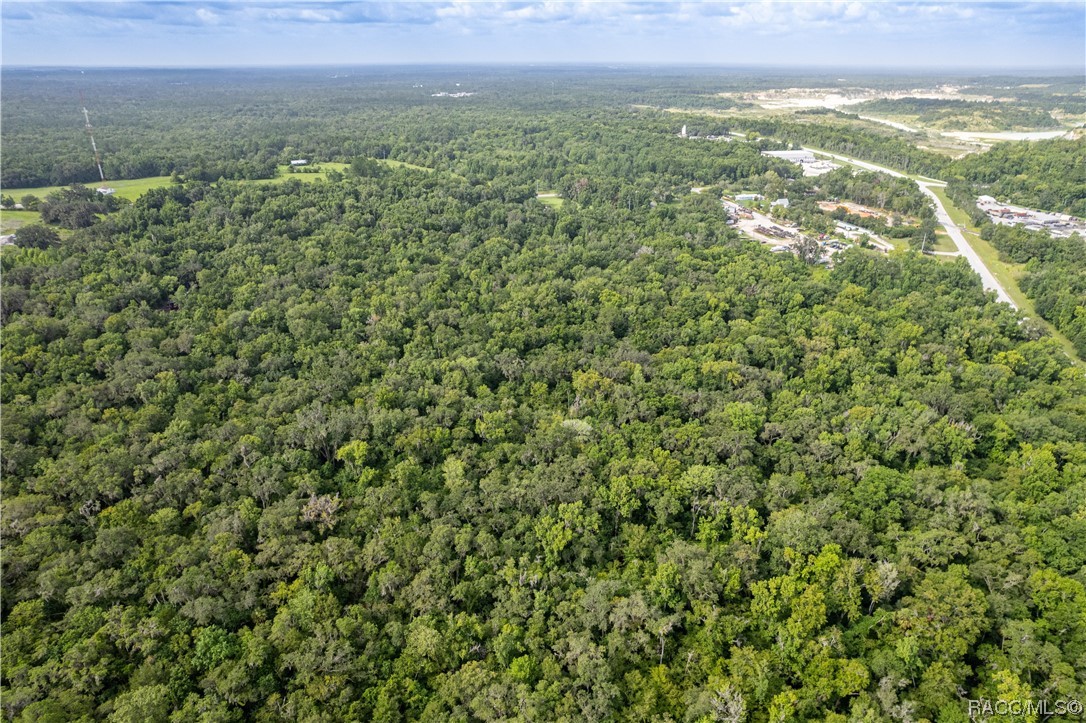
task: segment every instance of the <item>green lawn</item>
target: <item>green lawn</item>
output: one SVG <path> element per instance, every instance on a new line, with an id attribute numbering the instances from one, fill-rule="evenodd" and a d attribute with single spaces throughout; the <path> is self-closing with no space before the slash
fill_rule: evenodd
<path id="1" fill-rule="evenodd" d="M 278 167 L 278 176 L 271 179 L 262 179 L 248 182 L 260 184 L 279 183 L 294 179 L 304 182 L 313 182 L 326 178 L 331 170 L 346 174 L 350 165 L 345 163 L 325 162 L 306 167 L 314 170 L 307 172 L 290 172 L 290 166 L 284 165 Z M 156 176 L 139 179 L 108 181 L 104 184 L 84 184 L 95 189 L 103 185 L 114 188 L 117 196 L 133 201 L 151 189 L 171 184 L 171 176 Z M 41 222 L 40 213 L 35 211 L 13 210 L 0 210 L 0 234 L 4 235 L 12 233 L 23 225 Z M 33 188 L 3 188 L 4 195 L 11 195 L 18 203 L 25 195 L 33 195 L 41 199 L 69 186 L 49 186 Z M 432 173 L 433 169 L 397 161 L 379 159 L 380 163 L 392 168 L 404 168 Z M 553 205 L 561 205 L 562 199 L 540 199 Z"/>
<path id="2" fill-rule="evenodd" d="M 930 250 L 940 252 L 955 252 L 957 249 L 955 245 L 943 228 L 936 229 L 936 236 L 935 243 L 929 246 Z"/>
<path id="3" fill-rule="evenodd" d="M 324 162 L 305 167 L 313 170 L 305 172 L 291 172 L 289 165 L 278 166 L 278 176 L 270 179 L 262 179 L 248 182 L 259 184 L 280 183 L 293 179 L 303 182 L 313 182 L 327 178 L 328 174 L 333 171 L 345 173 L 349 170 L 349 163 Z M 84 184 L 90 187 L 96 188 L 104 185 L 115 189 L 117 196 L 133 201 L 151 189 L 171 184 L 171 176 L 156 176 L 139 179 L 108 181 L 104 184 Z M 0 233 L 8 234 L 29 223 L 40 223 L 40 216 L 39 212 L 15 210 L 0 210 Z M 33 195 L 41 199 L 69 186 L 49 186 L 32 188 L 3 188 L 4 195 L 11 195 L 18 203 L 25 195 Z M 433 173 L 433 169 L 403 162 L 385 159 L 376 159 L 381 163 L 392 168 L 403 168 Z M 539 199 L 549 205 L 561 206 L 562 198 Z"/>
<path id="4" fill-rule="evenodd" d="M 171 176 L 156 176 L 139 179 L 119 180 L 85 185 L 96 188 L 103 185 L 114 188 L 119 197 L 134 200 L 152 188 L 170 185 Z M 325 179 L 330 171 L 347 172 L 349 165 L 345 163 L 325 162 L 306 166 L 314 171 L 291 173 L 289 165 L 278 166 L 279 175 L 275 178 L 252 181 L 256 183 L 276 183 L 294 179 L 304 182 L 311 182 L 321 179 Z M 12 196 L 17 201 L 27 194 L 34 195 L 43 200 L 47 195 L 63 189 L 68 186 L 48 186 L 35 188 L 5 188 L 2 193 Z M 380 163 L 393 168 L 404 168 L 429 172 L 434 169 L 392 160 L 379 160 Z"/>
<path id="5" fill-rule="evenodd" d="M 1070 358 L 1077 363 L 1081 362 L 1071 342 L 1038 314 L 1032 302 L 1021 290 L 1017 280 L 1026 272 L 1023 265 L 1005 262 L 1001 259 L 997 250 L 981 238 L 978 231 L 967 214 L 952 203 L 945 193 L 945 182 L 914 174 L 904 174 L 914 181 L 920 180 L 941 184 L 928 186 L 938 197 L 953 221 L 962 229 L 967 241 L 1007 292 L 1023 314 L 1046 328 L 1061 345 Z M 939 240 L 933 250 L 946 251 L 956 250 L 944 234 L 939 234 Z M 854 164 L 834 158 L 829 158 L 834 162 L 856 167 Z M 816 155 L 828 155 L 827 152 L 812 148 Z M 951 257 L 939 257 L 947 260 Z"/>
<path id="6" fill-rule="evenodd" d="M 0 235 L 8 235 L 24 225 L 36 223 L 40 223 L 40 214 L 35 211 L 7 210 L 0 210 Z"/>
<path id="7" fill-rule="evenodd" d="M 152 188 L 170 185 L 170 176 L 156 176 L 140 179 L 120 180 L 86 184 L 89 187 L 95 188 L 103 186 L 107 186 L 116 189 L 116 195 L 130 200 L 134 200 Z M 48 187 L 13 189 L 7 188 L 3 189 L 3 194 L 12 196 L 18 203 L 25 195 L 30 194 L 42 199 L 49 194 L 62 190 L 69 186 L 48 186 Z"/>
<path id="8" fill-rule="evenodd" d="M 420 166 L 400 161 L 385 159 L 375 159 L 379 162 L 390 167 L 397 168 L 404 168 L 431 173 L 434 169 L 432 168 Z"/>
<path id="9" fill-rule="evenodd" d="M 1000 258 L 998 251 L 979 236 L 979 232 L 967 214 L 959 208 L 945 195 L 945 184 L 928 186 L 938 197 L 955 224 L 961 228 L 969 245 L 974 249 L 1024 315 L 1045 327 L 1060 344 L 1071 359 L 1077 362 L 1081 362 L 1070 341 L 1037 313 L 1032 301 L 1022 292 L 1018 284 L 1018 279 L 1026 273 L 1023 265 L 1006 262 Z M 956 250 L 945 235 L 939 233 L 939 241 L 933 250 L 942 251 Z M 935 181 L 922 176 L 907 174 L 913 180 Z M 830 159 L 840 163 L 839 159 Z M 940 257 L 946 259 L 951 257 Z"/>
<path id="10" fill-rule="evenodd" d="M 290 165 L 282 165 L 278 167 L 278 174 L 275 178 L 254 180 L 252 183 L 260 184 L 279 183 L 294 179 L 304 182 L 313 182 L 326 179 L 329 172 L 334 171 L 345 174 L 350 164 L 329 162 L 327 163 L 314 163 L 313 165 L 304 167 L 310 170 L 295 172 L 290 172 Z"/>
<path id="11" fill-rule="evenodd" d="M 556 190 L 550 189 L 537 191 L 537 200 L 544 204 L 553 208 L 559 208 L 563 206 L 565 202 L 565 199 L 561 198 Z"/>
<path id="12" fill-rule="evenodd" d="M 333 171 L 345 174 L 349 173 L 350 163 L 322 162 L 305 167 L 313 170 L 294 172 L 290 172 L 290 166 L 284 165 L 278 167 L 279 174 L 276 178 L 259 180 L 253 182 L 262 184 L 273 183 L 279 183 L 294 179 L 304 182 L 313 182 L 317 180 L 326 179 L 329 173 Z M 373 159 L 389 168 L 403 168 L 431 173 L 434 169 L 398 161 L 386 159 Z"/>

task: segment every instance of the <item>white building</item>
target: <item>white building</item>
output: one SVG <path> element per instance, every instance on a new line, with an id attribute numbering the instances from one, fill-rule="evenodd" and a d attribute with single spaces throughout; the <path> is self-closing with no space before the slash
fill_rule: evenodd
<path id="1" fill-rule="evenodd" d="M 816 161 L 816 158 L 812 152 L 801 150 L 787 150 L 785 151 L 763 151 L 761 155 L 772 157 L 780 158 L 796 164 L 812 163 Z"/>

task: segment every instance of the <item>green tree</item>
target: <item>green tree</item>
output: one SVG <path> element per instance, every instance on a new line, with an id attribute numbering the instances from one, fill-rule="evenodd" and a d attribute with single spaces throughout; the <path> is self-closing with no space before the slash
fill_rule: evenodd
<path id="1" fill-rule="evenodd" d="M 60 241 L 60 238 L 56 231 L 47 226 L 36 224 L 31 224 L 20 227 L 15 234 L 15 242 L 19 247 L 45 249 L 58 245 Z"/>

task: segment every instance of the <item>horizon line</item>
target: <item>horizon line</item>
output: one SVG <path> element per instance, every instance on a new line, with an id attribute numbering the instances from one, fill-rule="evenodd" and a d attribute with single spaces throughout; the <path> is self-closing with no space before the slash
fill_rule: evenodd
<path id="1" fill-rule="evenodd" d="M 667 68 L 710 69 L 752 69 L 800 71 L 810 69 L 876 73 L 922 71 L 926 73 L 951 72 L 980 72 L 986 75 L 998 75 L 1002 73 L 1045 72 L 1063 75 L 1086 77 L 1086 67 L 1051 65 L 1019 65 L 998 67 L 970 65 L 902 65 L 894 64 L 861 66 L 845 64 L 787 64 L 730 62 L 712 63 L 689 61 L 557 61 L 526 60 L 522 61 L 423 61 L 320 63 L 255 63 L 191 65 L 185 64 L 86 64 L 0 63 L 0 71 L 15 70 L 271 70 L 304 69 L 484 67 L 505 68 L 553 67 L 558 68 L 592 68 L 613 70 Z"/>

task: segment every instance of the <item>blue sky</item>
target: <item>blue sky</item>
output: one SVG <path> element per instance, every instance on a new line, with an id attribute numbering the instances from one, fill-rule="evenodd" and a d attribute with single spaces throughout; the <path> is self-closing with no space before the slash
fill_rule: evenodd
<path id="1" fill-rule="evenodd" d="M 1086 63 L 1086 2 L 820 2 L 676 2 L 594 1 L 500 2 L 453 0 L 418 2 L 235 1 L 163 0 L 128 2 L 111 0 L 27 2 L 4 0 L 1 6 L 4 65 L 173 66 L 442 63 L 598 62 L 932 68 L 1083 68 Z"/>

